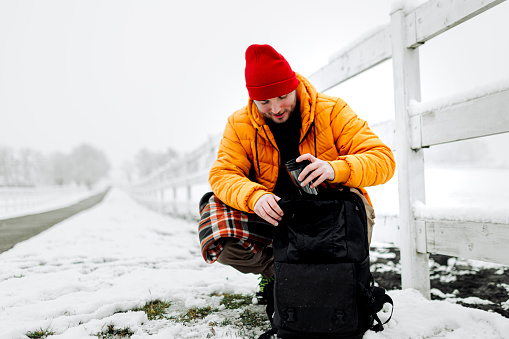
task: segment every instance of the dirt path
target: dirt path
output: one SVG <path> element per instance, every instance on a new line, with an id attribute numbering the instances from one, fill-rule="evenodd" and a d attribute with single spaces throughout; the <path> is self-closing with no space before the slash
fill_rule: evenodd
<path id="1" fill-rule="evenodd" d="M 101 202 L 108 191 L 108 189 L 103 192 L 81 201 L 71 206 L 55 210 L 37 214 L 1 220 L 0 221 L 0 253 L 8 250 L 19 242 L 26 240 L 34 236 L 60 222 L 68 218 Z"/>

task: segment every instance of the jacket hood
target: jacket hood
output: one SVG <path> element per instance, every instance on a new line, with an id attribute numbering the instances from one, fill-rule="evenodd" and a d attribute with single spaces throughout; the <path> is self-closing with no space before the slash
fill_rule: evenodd
<path id="1" fill-rule="evenodd" d="M 302 124 L 301 137 L 306 133 L 311 126 L 314 120 L 317 97 L 317 92 L 314 86 L 304 77 L 296 72 L 297 79 L 299 80 L 299 84 L 296 90 L 297 92 L 297 97 L 300 102 L 301 118 Z M 254 101 L 250 97 L 247 107 L 248 115 L 255 129 L 258 129 L 267 124 L 265 118 L 259 111 Z"/>

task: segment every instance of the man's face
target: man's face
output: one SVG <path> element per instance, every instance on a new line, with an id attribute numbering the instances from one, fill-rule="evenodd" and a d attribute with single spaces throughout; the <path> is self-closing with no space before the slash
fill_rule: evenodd
<path id="1" fill-rule="evenodd" d="M 283 123 L 287 121 L 294 110 L 296 106 L 297 100 L 296 89 L 288 94 L 274 98 L 269 99 L 260 101 L 254 100 L 255 103 L 260 113 L 267 119 L 269 119 L 276 123 Z"/>

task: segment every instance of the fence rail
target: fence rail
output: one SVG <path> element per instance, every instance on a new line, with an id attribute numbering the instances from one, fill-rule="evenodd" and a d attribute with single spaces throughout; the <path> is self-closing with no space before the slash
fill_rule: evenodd
<path id="1" fill-rule="evenodd" d="M 412 148 L 416 149 L 429 146 L 456 141 L 492 135 L 509 131 L 509 116 L 507 106 L 507 102 L 509 102 L 509 87 L 502 90 L 450 104 L 449 106 L 422 113 L 416 116 L 411 117 L 410 121 L 412 132 Z"/>
<path id="2" fill-rule="evenodd" d="M 506 250 L 509 239 L 509 225 L 497 223 L 482 223 L 467 221 L 433 220 L 417 220 L 418 236 L 416 242 L 416 250 L 421 253 L 435 253 L 496 263 L 505 265 L 509 265 L 509 257 Z"/>
<path id="3" fill-rule="evenodd" d="M 199 214 L 198 207 L 199 200 L 204 193 L 211 190 L 208 180 L 209 172 L 213 162 L 216 158 L 221 135 L 209 136 L 208 140 L 194 151 L 185 156 L 184 158 L 171 162 L 135 185 L 129 188 L 131 195 L 135 200 L 148 207 L 157 211 L 191 219 L 198 219 Z"/>
<path id="4" fill-rule="evenodd" d="M 310 76 L 309 80 L 321 91 L 327 90 L 387 60 L 392 58 L 395 102 L 395 120 L 373 125 L 372 129 L 397 153 L 399 208 L 400 241 L 402 270 L 402 288 L 417 288 L 425 297 L 430 298 L 430 287 L 428 253 L 435 253 L 482 260 L 509 265 L 507 245 L 509 238 L 509 225 L 497 223 L 485 223 L 465 221 L 437 220 L 415 217 L 413 207 L 417 202 L 426 203 L 423 148 L 450 142 L 509 132 L 509 112 L 506 104 L 509 100 L 509 86 L 487 93 L 472 96 L 431 109 L 422 109 L 420 90 L 419 48 L 423 43 L 503 2 L 505 0 L 465 0 L 460 2 L 451 0 L 431 0 L 408 12 L 403 7 L 392 12 L 390 24 L 381 28 L 359 40 L 344 51 L 332 57 L 329 63 Z M 189 171 L 175 168 L 170 165 L 133 188 L 134 195 L 140 200 L 162 211 L 182 209 L 176 213 L 197 215 L 197 202 L 200 196 L 194 196 L 190 185 L 205 185 L 208 170 L 217 151 L 219 137 L 212 139 L 186 158 L 198 164 Z M 187 187 L 184 196 L 176 192 L 183 186 Z M 167 190 L 172 190 L 175 194 L 168 200 Z"/>
<path id="5" fill-rule="evenodd" d="M 320 91 L 325 91 L 375 66 L 391 58 L 392 49 L 391 48 L 391 30 L 389 25 L 371 34 L 351 46 L 342 53 L 333 57 L 329 64 L 323 67 L 309 77 L 310 82 Z"/>
<path id="6" fill-rule="evenodd" d="M 416 8 L 406 15 L 405 24 L 407 32 L 405 42 L 405 46 L 409 48 L 416 48 L 433 38 L 462 23 L 505 1 L 506 0 L 466 0 L 461 2 L 461 4 L 454 0 L 430 0 Z"/>

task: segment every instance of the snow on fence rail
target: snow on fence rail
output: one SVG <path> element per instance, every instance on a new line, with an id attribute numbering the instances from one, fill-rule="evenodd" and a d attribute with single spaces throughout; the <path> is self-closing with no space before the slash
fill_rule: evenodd
<path id="1" fill-rule="evenodd" d="M 509 114 L 506 104 L 509 100 L 509 85 L 479 94 L 475 94 L 459 99 L 450 98 L 445 104 L 435 106 L 420 102 L 420 76 L 418 47 L 425 42 L 503 2 L 505 0 L 465 0 L 459 3 L 451 0 L 431 0 L 418 7 L 408 11 L 403 8 L 395 9 L 391 15 L 391 23 L 360 40 L 341 53 L 336 53 L 328 64 L 309 77 L 319 91 L 325 91 L 387 60 L 392 58 L 395 102 L 395 120 L 372 126 L 373 130 L 397 152 L 399 211 L 400 240 L 402 271 L 402 288 L 416 288 L 425 296 L 430 298 L 430 287 L 428 257 L 430 252 L 509 265 L 507 245 L 509 241 L 509 224 L 494 222 L 456 221 L 427 218 L 426 209 L 420 208 L 420 216 L 416 217 L 414 207 L 418 204 L 425 205 L 424 166 L 423 148 L 450 142 L 509 132 Z M 133 196 L 150 206 L 164 212 L 197 216 L 197 204 L 200 197 L 209 187 L 206 181 L 208 171 L 216 155 L 219 136 L 216 140 L 212 138 L 202 147 L 185 158 L 183 168 L 181 162 L 170 164 L 132 189 Z M 188 165 L 193 162 L 200 165 Z"/>
<path id="2" fill-rule="evenodd" d="M 102 186 L 98 189 L 90 190 L 84 187 L 68 186 L 46 186 L 42 187 L 0 187 L 0 220 L 44 212 L 71 205 L 98 193 L 106 188 Z"/>

